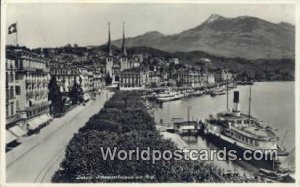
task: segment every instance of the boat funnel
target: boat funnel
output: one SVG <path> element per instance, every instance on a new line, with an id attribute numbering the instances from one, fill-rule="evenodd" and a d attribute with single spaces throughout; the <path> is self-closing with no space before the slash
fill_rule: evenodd
<path id="1" fill-rule="evenodd" d="M 233 110 L 231 110 L 235 113 L 239 113 L 240 112 L 239 107 L 239 91 L 234 91 L 233 106 Z"/>

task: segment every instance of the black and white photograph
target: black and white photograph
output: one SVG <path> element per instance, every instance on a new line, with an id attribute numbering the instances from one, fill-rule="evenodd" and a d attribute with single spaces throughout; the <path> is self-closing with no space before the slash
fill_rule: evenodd
<path id="1" fill-rule="evenodd" d="M 166 2 L 87 2 L 72 1 L 16 2 L 5 1 L 1 6 L 1 123 L 2 183 L 8 184 L 51 183 L 81 183 L 142 183 L 187 183 L 191 184 L 204 183 L 253 183 L 258 186 L 267 183 L 274 183 L 299 185 L 296 173 L 296 152 L 298 127 L 297 104 L 297 87 L 298 81 L 296 45 L 297 3 L 240 3 Z"/>

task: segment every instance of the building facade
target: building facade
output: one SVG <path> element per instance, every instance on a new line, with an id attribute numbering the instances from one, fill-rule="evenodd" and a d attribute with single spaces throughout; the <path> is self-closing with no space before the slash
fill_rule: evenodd
<path id="1" fill-rule="evenodd" d="M 134 90 L 143 89 L 145 84 L 146 78 L 143 74 L 139 69 L 129 69 L 131 70 L 126 70 L 122 72 L 121 71 L 120 78 L 120 85 L 119 83 L 120 90 Z"/>
<path id="2" fill-rule="evenodd" d="M 18 135 L 18 138 L 28 133 L 28 131 L 35 130 L 39 128 L 50 121 L 52 117 L 49 114 L 49 107 L 50 103 L 48 100 L 48 83 L 50 78 L 49 73 L 49 62 L 43 56 L 24 47 L 7 47 L 6 56 L 6 76 L 7 88 L 6 86 L 7 99 L 7 117 L 6 126 L 9 132 L 18 129 L 14 135 Z M 17 120 L 12 123 L 12 116 L 16 116 Z"/>
<path id="3" fill-rule="evenodd" d="M 224 70 L 221 70 L 221 71 L 214 73 L 215 77 L 215 81 L 217 82 L 221 82 L 230 81 L 233 79 L 233 75 L 229 72 Z"/>
<path id="4" fill-rule="evenodd" d="M 50 75 L 51 77 L 55 76 L 61 92 L 62 92 L 63 96 L 69 96 L 69 92 L 70 92 L 73 86 L 74 82 L 74 80 L 77 80 L 78 82 L 78 77 L 80 76 L 81 72 L 81 68 L 79 67 L 77 67 L 69 63 L 51 63 L 50 66 Z"/>
<path id="5" fill-rule="evenodd" d="M 180 70 L 170 75 L 170 79 L 174 80 L 178 86 L 185 86 L 198 87 L 203 86 L 205 85 L 205 81 L 203 76 L 200 72 L 196 71 L 186 70 Z"/>

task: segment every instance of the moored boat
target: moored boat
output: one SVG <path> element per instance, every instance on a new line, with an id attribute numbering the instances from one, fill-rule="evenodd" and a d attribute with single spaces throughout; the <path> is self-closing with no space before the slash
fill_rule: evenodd
<path id="1" fill-rule="evenodd" d="M 251 116 L 250 112 L 251 90 L 250 86 L 249 111 L 248 115 L 239 111 L 239 92 L 237 91 L 234 92 L 234 97 L 233 102 L 234 106 L 232 110 L 228 110 L 228 103 L 227 106 L 227 111 L 218 113 L 216 115 L 212 115 L 203 122 L 203 132 L 206 137 L 211 138 L 212 141 L 217 141 L 221 145 L 235 149 L 242 155 L 244 151 L 254 152 L 261 149 L 262 153 L 265 159 L 261 161 L 268 163 L 266 164 L 270 166 L 275 163 L 277 167 L 281 163 L 279 158 L 286 157 L 288 153 L 283 146 L 278 144 L 279 137 L 275 134 L 274 130 L 263 122 Z M 263 150 L 271 150 L 265 152 Z"/>
<path id="2" fill-rule="evenodd" d="M 217 88 L 211 91 L 210 95 L 214 97 L 215 96 L 221 95 L 225 95 L 226 93 L 225 88 L 221 87 L 220 87 L 218 88 Z"/>
<path id="3" fill-rule="evenodd" d="M 171 101 L 181 99 L 184 95 L 179 92 L 177 92 L 169 90 L 169 91 L 162 93 L 157 95 L 156 98 L 158 101 L 163 102 Z"/>
<path id="4" fill-rule="evenodd" d="M 260 168 L 258 173 L 258 177 L 259 176 L 266 180 L 266 181 L 273 182 L 284 182 L 288 177 L 289 179 L 289 173 L 287 172 L 281 173 L 277 171 L 269 170 L 261 168 Z"/>
<path id="5" fill-rule="evenodd" d="M 237 84 L 236 83 L 232 83 L 228 85 L 228 89 L 233 89 L 237 88 Z"/>
<path id="6" fill-rule="evenodd" d="M 254 81 L 238 81 L 237 84 L 240 85 L 254 85 Z"/>

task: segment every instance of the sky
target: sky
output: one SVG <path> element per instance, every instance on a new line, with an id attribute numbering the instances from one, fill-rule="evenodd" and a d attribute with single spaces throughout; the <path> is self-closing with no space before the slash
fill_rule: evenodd
<path id="1" fill-rule="evenodd" d="M 13 3 L 7 4 L 6 15 L 6 27 L 17 21 L 18 37 L 18 44 L 26 46 L 30 48 L 45 47 L 59 47 L 68 44 L 78 44 L 79 46 L 98 45 L 106 43 L 108 36 L 107 32 L 108 28 L 107 23 L 111 22 L 111 36 L 112 40 L 122 38 L 122 23 L 125 22 L 126 37 L 131 37 L 143 34 L 150 31 L 158 31 L 166 35 L 178 33 L 197 26 L 204 22 L 212 14 L 218 14 L 225 17 L 252 16 L 260 18 L 274 23 L 285 22 L 295 24 L 295 5 L 281 4 L 202 4 L 198 3 L 194 4 L 189 3 L 171 4 L 142 4 L 126 3 L 120 4 L 98 3 L 30 3 Z M 7 35 L 7 44 L 13 44 L 16 40 L 16 34 Z"/>

